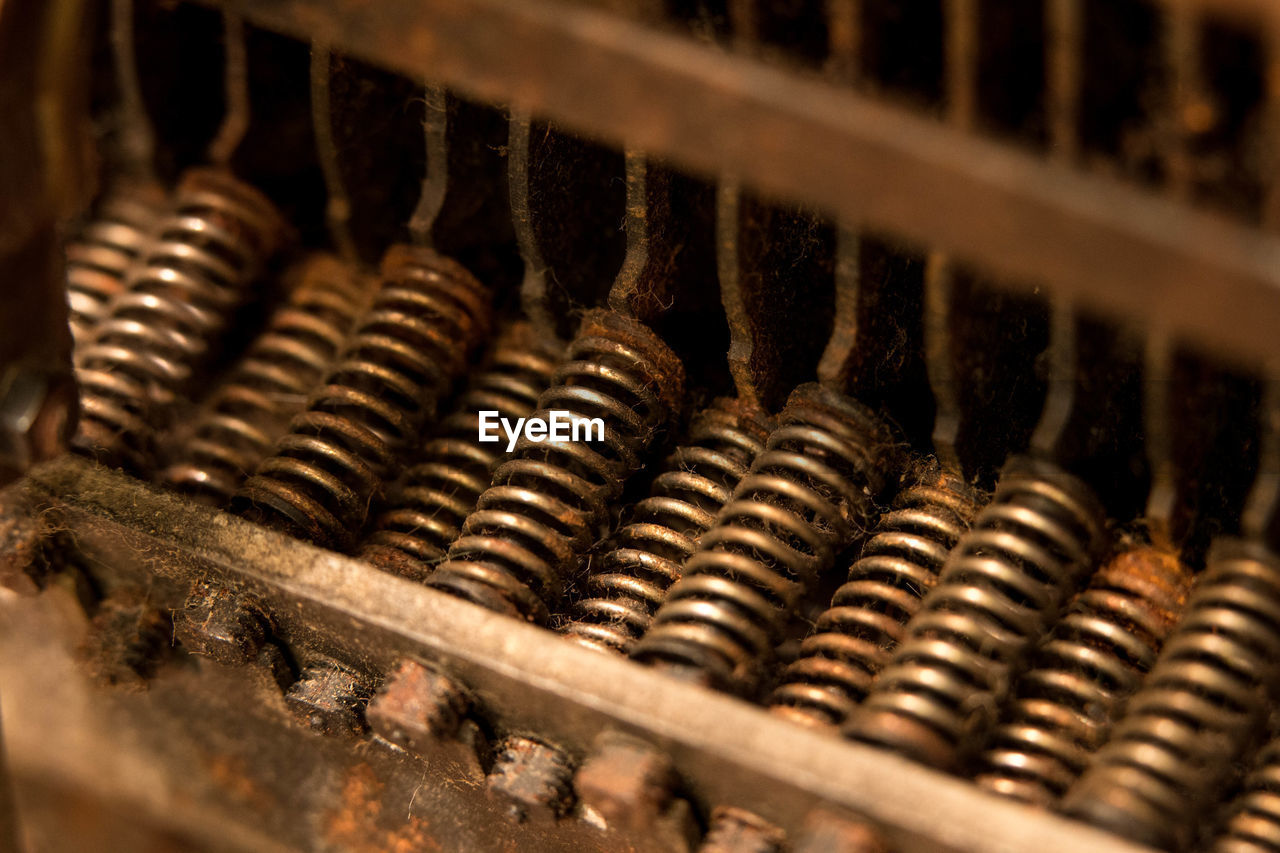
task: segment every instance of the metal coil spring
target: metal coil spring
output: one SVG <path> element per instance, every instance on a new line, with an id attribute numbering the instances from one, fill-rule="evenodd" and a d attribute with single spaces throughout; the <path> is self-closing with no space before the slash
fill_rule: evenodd
<path id="1" fill-rule="evenodd" d="M 358 555 L 385 570 L 421 581 L 444 555 L 450 544 L 459 537 L 463 524 L 490 483 L 493 467 L 504 455 L 505 443 L 479 442 L 479 412 L 492 410 L 505 419 L 527 418 L 536 410 L 538 399 L 550 383 L 559 360 L 559 347 L 536 333 L 528 323 L 519 322 L 508 328 L 497 340 L 484 369 L 473 377 L 452 414 L 442 420 L 433 438 L 426 443 L 417 463 L 406 472 L 403 484 L 359 550 Z"/>
<path id="2" fill-rule="evenodd" d="M 1015 684 L 1014 699 L 987 745 L 976 781 L 980 786 L 1009 797 L 1041 805 L 1053 805 L 1082 772 L 1090 757 L 1103 744 L 1124 701 L 1139 687 L 1185 605 L 1192 575 L 1173 552 L 1145 545 L 1124 551 L 1099 570 L 1033 655 L 1030 665 Z"/>
<path id="3" fill-rule="evenodd" d="M 941 469 L 934 460 L 921 463 L 863 547 L 861 555 L 850 568 L 848 581 L 835 592 L 830 607 L 819 616 L 813 633 L 802 642 L 799 658 L 785 669 L 780 685 L 769 700 L 773 712 L 812 726 L 841 726 L 858 703 L 862 701 L 903 637 L 905 625 L 919 610 L 924 596 L 934 586 L 947 556 L 971 525 L 980 507 L 977 494 L 961 477 Z"/>
<path id="4" fill-rule="evenodd" d="M 1198 819 L 1213 801 L 1263 724 L 1280 683 L 1280 559 L 1258 544 L 1226 541 L 1216 543 L 1210 553 L 1207 568 L 1194 587 L 1184 616 L 1168 640 L 1144 684 L 1128 702 L 1112 736 L 1062 801 L 1063 811 L 1135 841 L 1167 849 L 1187 849 Z"/>
<path id="5" fill-rule="evenodd" d="M 1240 793 L 1230 802 L 1219 832 L 1210 849 L 1215 853 L 1280 853 L 1280 739 L 1272 739 L 1262 750 Z"/>
<path id="6" fill-rule="evenodd" d="M 894 749 L 924 763 L 951 770 L 959 763 L 959 749 L 985 734 L 994 710 L 1007 692 L 1010 675 L 1024 654 L 1038 641 L 1080 579 L 1092 567 L 1104 541 L 1104 511 L 1086 485 L 1050 463 L 1017 458 L 1007 464 L 992 499 L 949 555 L 939 580 L 905 628 L 905 639 L 863 703 L 852 715 L 847 732 L 856 738 Z"/>
<path id="7" fill-rule="evenodd" d="M 283 305 L 274 312 L 266 328 L 236 365 L 227 379 L 202 406 L 202 411 L 190 428 L 176 430 L 167 447 L 170 463 L 160 476 L 161 483 L 190 497 L 220 507 L 226 505 L 241 482 L 255 470 L 287 426 L 290 417 L 304 406 L 308 395 L 338 353 L 361 306 L 361 286 L 353 269 L 332 255 L 312 255 L 291 272 L 297 279 Z"/>
<path id="8" fill-rule="evenodd" d="M 70 326 L 76 346 L 86 345 L 97 325 L 106 317 L 111 300 L 124 290 L 126 277 L 147 246 L 164 211 L 162 199 L 143 190 L 117 192 L 106 196 L 99 205 L 95 216 L 66 247 L 66 270 Z"/>
<path id="9" fill-rule="evenodd" d="M 764 663 L 803 596 L 813 587 L 820 572 L 830 569 L 836 554 L 870 527 L 875 499 L 896 471 L 896 454 L 889 429 L 868 409 L 839 394 L 810 383 L 793 392 L 760 454 L 688 561 L 682 578 L 672 587 L 654 619 L 652 628 L 631 651 L 634 659 L 671 668 L 726 690 L 744 692 L 756 685 Z"/>
<path id="10" fill-rule="evenodd" d="M 223 171 L 196 168 L 186 174 L 176 193 L 172 210 L 160 222 L 144 254 L 129 273 L 124 291 L 112 299 L 91 340 L 78 351 L 77 374 L 82 393 L 80 425 L 75 447 L 101 461 L 143 473 L 151 467 L 153 434 L 176 401 L 183 399 L 210 360 L 221 335 L 233 319 L 233 312 L 247 299 L 247 288 L 282 241 L 286 226 L 268 198 Z"/>
<path id="11" fill-rule="evenodd" d="M 571 418 L 601 418 L 605 425 L 603 440 L 550 442 L 521 439 L 510 458 L 495 470 L 491 485 L 477 501 L 477 509 L 464 522 L 463 535 L 451 545 L 446 559 L 427 580 L 429 585 L 498 612 L 545 624 L 552 604 L 559 599 L 562 584 L 597 537 L 608 516 L 608 503 L 618 496 L 626 479 L 641 467 L 645 454 L 672 420 L 683 398 L 684 369 L 678 358 L 653 332 L 637 321 L 609 311 L 589 311 L 549 389 L 540 397 L 537 417 L 548 417 L 551 411 L 567 412 Z"/>
<path id="12" fill-rule="evenodd" d="M 573 605 L 573 619 L 561 631 L 579 644 L 625 654 L 646 631 L 671 586 L 680 578 L 684 562 L 693 552 L 699 539 L 710 527 L 757 455 L 763 451 L 771 423 L 759 410 L 740 401 L 721 399 L 693 420 L 685 444 L 676 449 L 653 482 L 649 496 L 635 505 L 628 523 L 613 535 L 586 582 L 587 597 Z"/>
<path id="13" fill-rule="evenodd" d="M 426 248 L 398 244 L 387 251 L 381 267 L 382 283 L 369 310 L 359 319 L 347 345 L 303 411 L 292 419 L 288 433 L 232 499 L 232 511 L 301 539 L 341 550 L 351 549 L 386 481 L 393 475 L 397 457 L 406 450 L 454 382 L 465 373 L 470 356 L 490 332 L 490 293 L 459 264 Z"/>

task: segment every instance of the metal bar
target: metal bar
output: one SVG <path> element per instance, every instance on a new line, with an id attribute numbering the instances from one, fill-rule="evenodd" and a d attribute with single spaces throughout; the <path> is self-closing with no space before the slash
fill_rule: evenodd
<path id="1" fill-rule="evenodd" d="M 32 498 L 75 532 L 75 539 L 97 565 L 147 578 L 183 578 L 206 572 L 247 590 L 273 612 L 279 633 L 291 644 L 332 650 L 349 664 L 380 672 L 405 655 L 437 662 L 470 688 L 499 730 L 531 731 L 580 756 L 605 729 L 619 729 L 644 738 L 668 753 L 689 792 L 704 803 L 734 805 L 755 811 L 791 832 L 798 832 L 806 815 L 818 804 L 848 809 L 883 827 L 894 850 L 1059 853 L 1087 849 L 1103 853 L 1138 853 L 1142 848 L 1039 810 L 1012 803 L 888 753 L 800 727 L 745 702 L 686 683 L 630 662 L 567 643 L 554 633 L 503 617 L 340 555 L 303 544 L 237 518 L 158 493 L 123 476 L 75 458 L 65 458 L 36 469 L 28 482 Z"/>
<path id="2" fill-rule="evenodd" d="M 429 76 L 470 95 L 557 117 L 570 128 L 647 151 L 706 174 L 731 173 L 757 188 L 817 205 L 845 223 L 866 221 L 905 237 L 962 256 L 1012 280 L 1050 286 L 1104 310 L 1159 320 L 1182 334 L 1248 361 L 1280 351 L 1280 240 L 1206 214 L 1194 212 L 1141 191 L 1070 171 L 826 83 L 808 80 L 595 11 L 544 0 L 385 0 L 375 8 L 314 0 L 258 0 L 248 10 L 255 23 L 299 36 L 329 38 L 335 47 L 418 77 Z"/>
<path id="3" fill-rule="evenodd" d="M 1164 113 L 1156 121 L 1166 180 L 1166 190 L 1176 201 L 1186 201 L 1191 197 L 1194 184 L 1194 160 L 1191 150 L 1191 136 L 1187 123 L 1187 113 L 1200 98 L 1199 39 L 1201 24 L 1197 10 L 1189 0 L 1170 0 L 1163 24 L 1162 43 L 1167 81 L 1167 100 L 1160 108 Z"/>

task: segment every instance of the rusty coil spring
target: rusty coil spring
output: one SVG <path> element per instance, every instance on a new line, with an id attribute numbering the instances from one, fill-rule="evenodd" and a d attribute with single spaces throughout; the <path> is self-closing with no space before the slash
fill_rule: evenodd
<path id="1" fill-rule="evenodd" d="M 837 553 L 869 528 L 875 500 L 897 465 L 890 430 L 868 409 L 841 395 L 811 383 L 794 390 L 761 452 L 687 562 L 683 578 L 673 586 L 655 616 L 652 627 L 631 652 L 636 660 L 682 671 L 723 689 L 744 692 L 757 684 L 764 663 L 803 596 L 813 587 L 820 573 L 829 569 Z"/>
<path id="2" fill-rule="evenodd" d="M 683 397 L 684 371 L 676 355 L 644 324 L 609 311 L 589 311 L 549 389 L 540 397 L 537 418 L 558 410 L 578 418 L 601 418 L 605 426 L 603 440 L 537 441 L 522 437 L 510 458 L 495 470 L 492 482 L 463 526 L 463 535 L 450 546 L 446 560 L 428 579 L 427 584 L 498 612 L 541 623 L 548 619 L 550 606 L 560 597 L 562 583 L 594 542 L 608 515 L 608 503 L 619 495 L 626 479 L 638 470 L 660 431 L 671 423 Z"/>
<path id="3" fill-rule="evenodd" d="M 957 475 L 941 470 L 935 460 L 922 461 L 879 522 L 849 571 L 849 580 L 836 591 L 829 608 L 818 617 L 814 632 L 802 642 L 799 658 L 785 668 L 780 685 L 769 698 L 772 711 L 807 725 L 841 726 L 856 705 L 865 698 L 873 681 L 888 663 L 903 634 L 906 623 L 919 611 L 922 599 L 935 584 L 948 554 L 969 528 L 980 507 L 977 494 Z"/>
<path id="4" fill-rule="evenodd" d="M 1221 540 L 1211 550 L 1206 570 L 1193 589 L 1184 617 L 1172 633 L 1142 687 L 1130 698 L 1109 742 L 1102 747 L 1062 802 L 1063 811 L 1135 841 L 1166 849 L 1184 849 L 1191 843 L 1197 820 L 1231 775 L 1233 767 L 1257 735 L 1274 700 L 1280 674 L 1280 561 L 1261 545 Z"/>
<path id="5" fill-rule="evenodd" d="M 1039 640 L 1081 578 L 1092 567 L 1104 541 L 1104 516 L 1096 498 L 1084 483 L 1052 464 L 1019 457 L 1006 465 L 992 499 L 949 555 L 938 582 L 906 627 L 904 640 L 866 699 L 849 720 L 851 736 L 887 747 L 939 768 L 952 769 L 958 764 L 960 748 L 986 732 L 992 713 L 1007 692 L 1010 674 L 1030 647 Z"/>
<path id="6" fill-rule="evenodd" d="M 1270 741 L 1260 752 L 1241 790 L 1229 804 L 1217 835 L 1209 849 L 1214 853 L 1280 853 L 1280 737 Z"/>
<path id="7" fill-rule="evenodd" d="M 474 376 L 450 415 L 444 419 L 404 477 L 404 481 L 359 550 L 359 555 L 383 570 L 422 580 L 460 534 L 463 523 L 490 483 L 493 467 L 505 452 L 505 439 L 498 443 L 479 441 L 479 412 L 490 411 L 510 420 L 529 417 L 536 410 L 539 397 L 550 383 L 559 359 L 559 347 L 535 333 L 529 323 L 517 322 L 502 333 L 495 344 L 484 369 Z"/>
<path id="8" fill-rule="evenodd" d="M 693 420 L 685 443 L 673 452 L 653 482 L 649 496 L 635 505 L 628 523 L 614 534 L 586 581 L 586 597 L 573 605 L 573 620 L 562 628 L 562 633 L 583 645 L 625 654 L 646 631 L 671 586 L 680 578 L 684 564 L 756 457 L 763 449 L 770 427 L 768 419 L 755 408 L 740 401 L 721 399 Z"/>
<path id="9" fill-rule="evenodd" d="M 284 303 L 272 315 L 267 327 L 232 370 L 228 377 L 203 405 L 201 413 L 189 428 L 176 430 L 166 447 L 169 463 L 159 478 L 164 485 L 210 505 L 225 506 L 241 483 L 269 453 L 275 440 L 283 433 L 291 416 L 303 407 L 310 392 L 339 351 L 360 308 L 361 294 L 354 270 L 332 255 L 312 255 L 290 272 L 296 279 Z"/>
<path id="10" fill-rule="evenodd" d="M 1092 755 L 1105 740 L 1124 701 L 1139 687 L 1186 602 L 1192 575 L 1173 552 L 1144 545 L 1122 551 L 1097 572 L 1047 636 L 1016 683 L 1013 700 L 987 744 L 976 781 L 981 786 L 1005 796 L 1041 805 L 1053 805 L 1081 773 Z"/>
<path id="11" fill-rule="evenodd" d="M 415 440 L 423 423 L 434 416 L 438 402 L 466 370 L 469 357 L 489 333 L 491 295 L 458 263 L 425 248 L 397 245 L 387 251 L 381 267 L 382 284 L 368 311 L 359 319 L 347 345 L 303 411 L 292 419 L 289 430 L 232 500 L 232 510 L 248 518 L 321 545 L 346 551 L 354 544 L 385 481 L 394 473 L 397 457 Z"/>
<path id="12" fill-rule="evenodd" d="M 142 190 L 113 192 L 100 202 L 95 216 L 66 247 L 66 272 L 70 326 L 77 347 L 86 345 L 99 322 L 106 317 L 111 300 L 124 290 L 127 275 L 145 250 L 163 213 L 162 200 Z"/>
<path id="13" fill-rule="evenodd" d="M 104 462 L 142 472 L 151 468 L 154 432 L 176 401 L 184 399 L 210 360 L 236 309 L 246 300 L 248 287 L 280 244 L 286 225 L 267 197 L 223 171 L 203 168 L 188 171 L 176 192 L 172 210 L 157 225 L 153 239 L 128 275 L 125 289 L 112 299 L 91 340 L 79 350 L 77 377 L 82 391 L 80 427 L 74 446 Z"/>

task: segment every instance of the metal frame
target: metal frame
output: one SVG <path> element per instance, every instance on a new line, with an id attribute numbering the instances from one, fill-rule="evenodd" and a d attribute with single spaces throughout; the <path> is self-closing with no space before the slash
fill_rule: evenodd
<path id="1" fill-rule="evenodd" d="M 1089 849 L 1104 853 L 1135 853 L 1142 848 L 1045 812 L 1015 804 L 890 754 L 800 727 L 740 700 L 685 683 L 628 661 L 581 648 L 544 629 L 510 620 L 337 554 L 309 546 L 231 516 L 193 505 L 76 458 L 66 458 L 36 469 L 26 483 L 27 500 L 53 527 L 68 530 L 78 550 L 110 584 L 142 584 L 158 607 L 196 578 L 215 578 L 251 592 L 276 616 L 278 633 L 293 647 L 324 650 L 348 665 L 378 676 L 404 656 L 440 665 L 472 691 L 488 725 L 498 732 L 534 732 L 578 759 L 589 753 L 602 731 L 621 730 L 657 746 L 670 757 L 688 795 L 703 811 L 722 804 L 748 808 L 796 835 L 816 807 L 869 818 L 901 853 L 926 850 L 1016 853 L 1031 849 L 1052 853 Z M 272 720 L 271 703 L 257 704 L 255 712 L 208 709 L 208 699 L 188 700 L 190 709 L 181 714 L 170 757 L 186 755 L 206 733 L 189 728 L 225 725 L 248 743 L 263 741 L 291 751 L 293 762 L 316 763 L 333 750 L 285 719 Z M 424 772 L 413 763 L 377 757 L 388 747 L 358 746 L 346 753 L 374 762 L 386 785 L 420 785 Z M 528 830 L 521 843 L 565 844 L 591 828 L 573 820 Z M 42 764 L 73 764 L 84 744 L 43 743 Z M 286 774 L 251 780 L 281 803 L 297 798 Z M 128 697 L 144 728 L 167 713 L 154 707 L 178 703 L 157 699 L 149 706 Z M 216 695 L 227 690 L 228 671 L 213 665 L 202 677 Z M 270 833 L 264 817 L 246 809 L 243 831 Z M 483 807 L 482 791 L 464 790 L 457 808 Z M 137 750 L 137 738 L 130 734 L 108 748 Z M 110 790 L 114 782 L 100 777 L 92 787 Z M 202 780 L 179 778 L 178 784 L 202 785 Z"/>
<path id="2" fill-rule="evenodd" d="M 226 0 L 258 25 L 303 39 L 317 38 L 355 56 L 471 96 L 554 119 L 572 130 L 669 159 L 683 167 L 710 175 L 731 175 L 749 185 L 818 207 L 847 227 L 867 224 L 977 264 L 1022 286 L 1048 288 L 1105 310 L 1147 321 L 1246 362 L 1266 362 L 1280 354 L 1274 331 L 1280 324 L 1280 239 L 1133 187 L 1073 170 L 819 79 L 780 69 L 583 5 L 544 0 L 383 0 L 375 7 L 322 0 L 258 0 L 250 5 Z M 1234 13 L 1261 17 L 1268 32 L 1277 31 L 1275 12 L 1263 3 L 1224 4 Z"/>

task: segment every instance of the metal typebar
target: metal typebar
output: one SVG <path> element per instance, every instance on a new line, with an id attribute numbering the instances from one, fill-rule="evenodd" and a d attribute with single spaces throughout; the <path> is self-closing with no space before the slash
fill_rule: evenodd
<path id="1" fill-rule="evenodd" d="M 846 809 L 883 827 L 894 850 L 1064 853 L 1088 848 L 1099 853 L 1139 853 L 1142 849 L 1087 827 L 986 794 L 966 782 L 935 773 L 896 756 L 800 727 L 747 703 L 569 643 L 552 632 L 512 620 L 375 569 L 359 561 L 303 544 L 239 519 L 156 492 L 125 477 L 70 457 L 36 468 L 28 482 L 31 499 L 51 510 L 49 518 L 74 530 L 75 540 L 100 571 L 130 574 L 157 588 L 154 580 L 207 573 L 244 588 L 273 613 L 279 635 L 292 646 L 333 649 L 348 665 L 379 673 L 405 655 L 436 663 L 469 687 L 497 730 L 533 732 L 580 756 L 605 729 L 621 728 L 666 751 L 689 792 L 701 801 L 749 808 L 794 833 L 814 807 Z"/>
<path id="2" fill-rule="evenodd" d="M 589 8 L 545 0 L 385 0 L 375 5 L 316 0 L 255 0 L 245 11 L 255 24 L 301 37 L 327 39 L 338 49 L 419 78 L 428 77 L 472 97 L 504 103 L 555 119 L 572 129 L 657 155 L 704 174 L 735 174 L 749 185 L 817 206 L 846 224 L 869 223 L 1034 287 L 1045 285 L 1100 309 L 1150 319 L 1223 352 L 1249 361 L 1280 354 L 1280 240 L 1217 217 L 987 141 L 827 82 L 811 80 Z"/>

